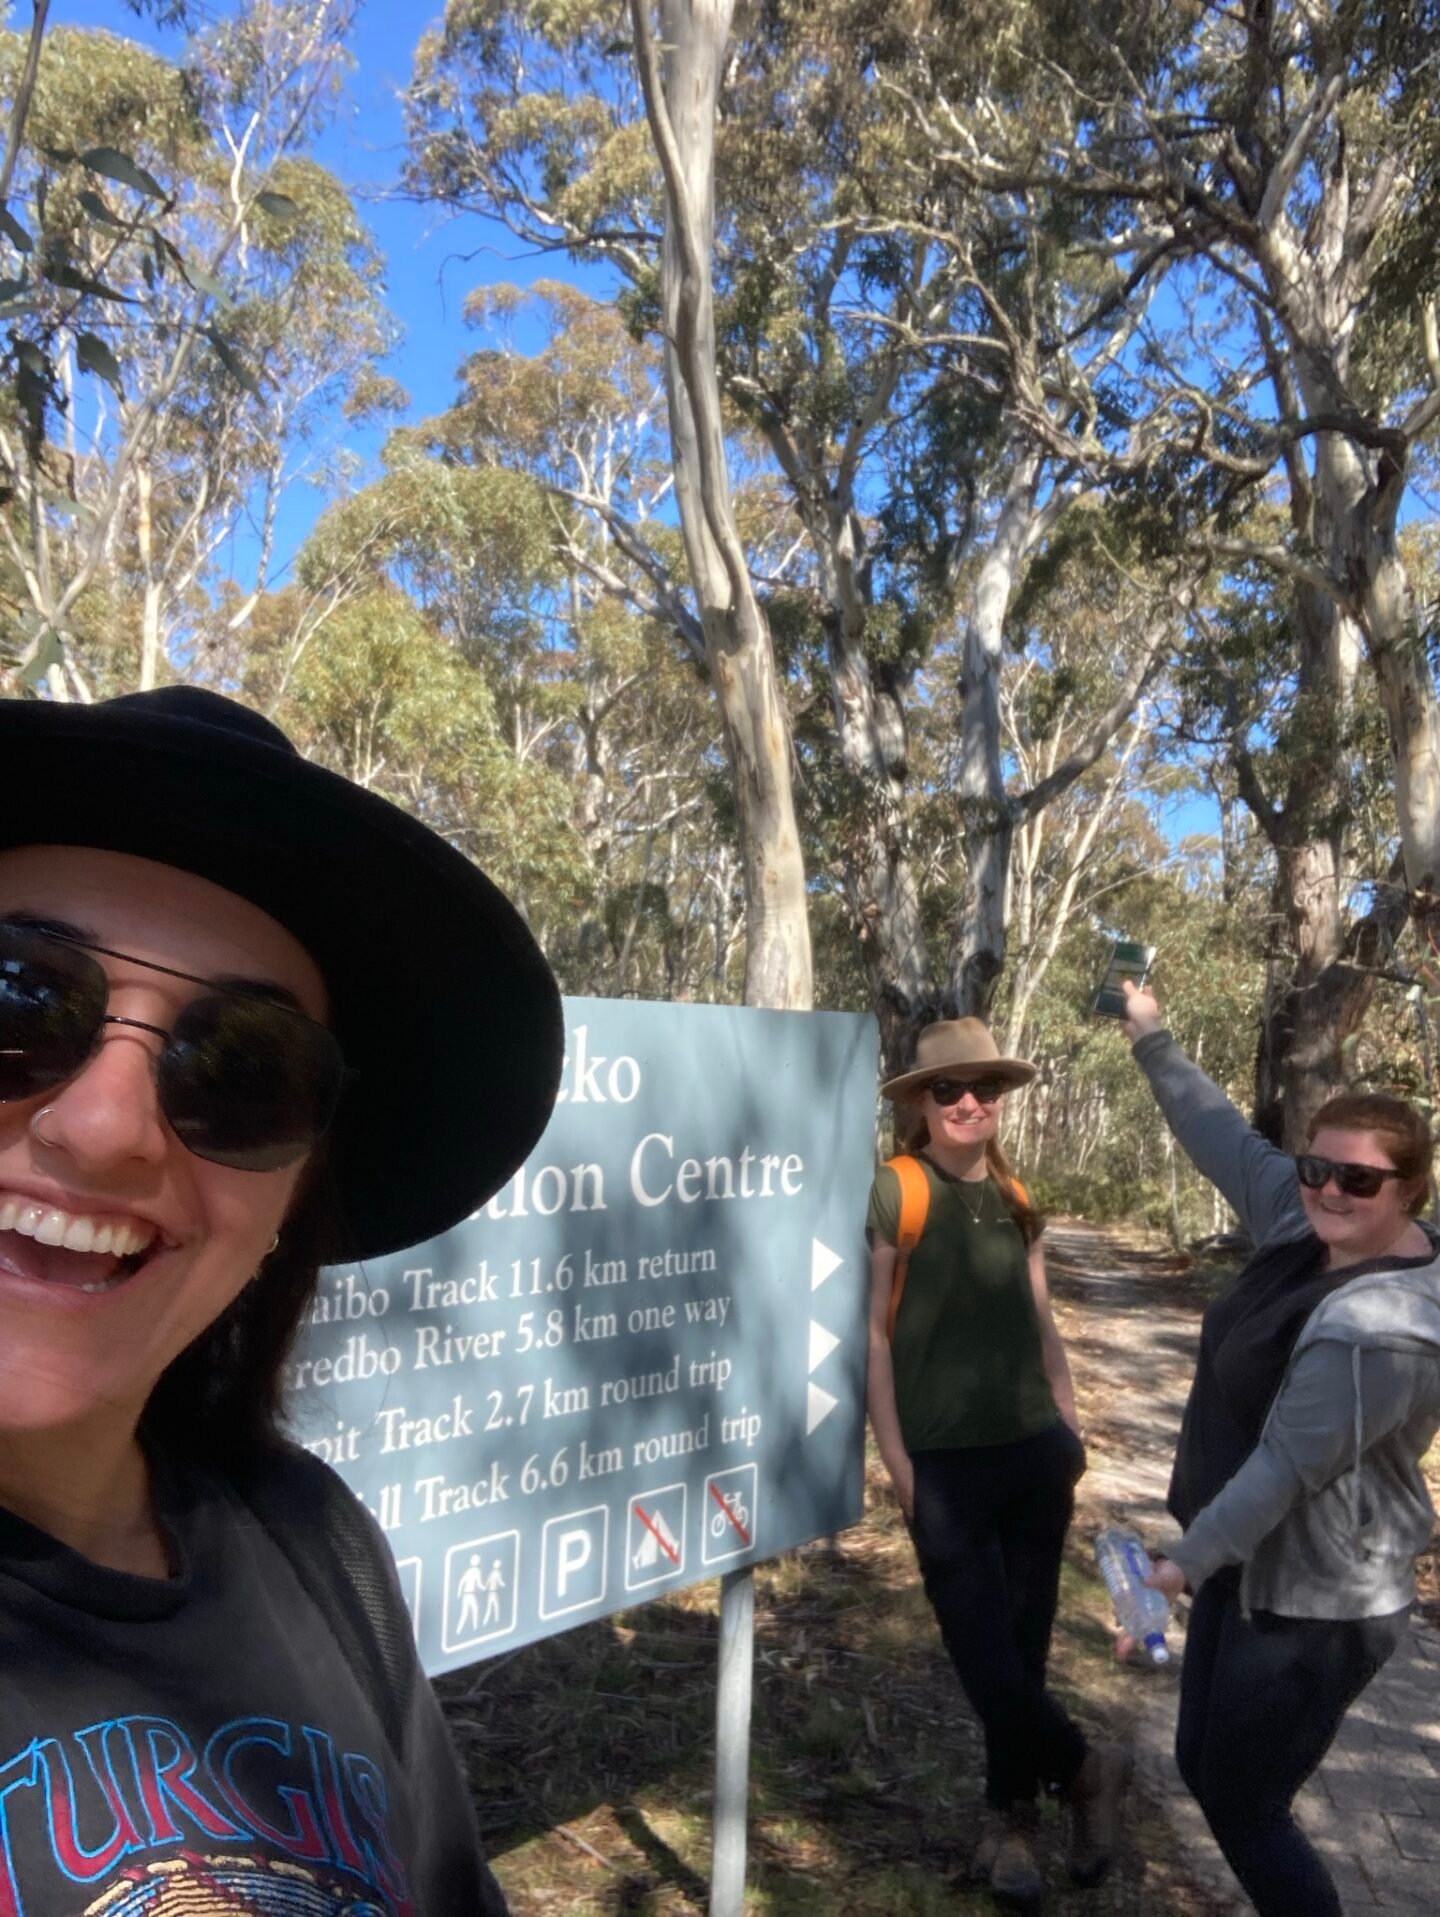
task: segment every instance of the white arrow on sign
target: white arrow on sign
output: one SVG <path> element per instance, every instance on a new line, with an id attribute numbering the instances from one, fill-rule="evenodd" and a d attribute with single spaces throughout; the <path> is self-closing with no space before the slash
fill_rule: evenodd
<path id="1" fill-rule="evenodd" d="M 837 1405 L 838 1399 L 818 1386 L 813 1381 L 808 1384 L 807 1413 L 807 1436 L 813 1433 L 819 1425 Z"/>
<path id="2" fill-rule="evenodd" d="M 838 1347 L 840 1340 L 818 1321 L 811 1320 L 809 1324 L 809 1357 L 808 1370 L 812 1374 L 829 1354 Z"/>
<path id="3" fill-rule="evenodd" d="M 818 1288 L 844 1263 L 844 1259 L 816 1238 L 812 1238 L 812 1260 L 811 1283 L 812 1291 Z"/>

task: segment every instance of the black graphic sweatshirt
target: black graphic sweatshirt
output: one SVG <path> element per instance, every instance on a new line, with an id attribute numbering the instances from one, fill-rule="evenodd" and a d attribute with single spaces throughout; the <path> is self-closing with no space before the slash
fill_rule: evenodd
<path id="1" fill-rule="evenodd" d="M 505 1902 L 482 1858 L 469 1799 L 431 1686 L 415 1682 L 401 1759 L 397 1757 L 323 1615 L 301 1586 L 285 1553 L 224 1483 L 196 1475 L 161 1485 L 161 1511 L 177 1575 L 158 1581 L 101 1568 L 0 1509 L 0 1917 L 176 1917 L 193 1912 L 295 1917 L 504 1917 Z"/>

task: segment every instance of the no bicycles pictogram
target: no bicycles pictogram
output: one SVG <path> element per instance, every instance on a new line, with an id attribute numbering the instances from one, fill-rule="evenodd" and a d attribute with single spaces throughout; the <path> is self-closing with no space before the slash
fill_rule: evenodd
<path id="1" fill-rule="evenodd" d="M 705 1487 L 702 1557 L 704 1563 L 711 1564 L 749 1552 L 756 1543 L 758 1510 L 758 1474 L 756 1465 L 750 1464 L 708 1476 Z"/>

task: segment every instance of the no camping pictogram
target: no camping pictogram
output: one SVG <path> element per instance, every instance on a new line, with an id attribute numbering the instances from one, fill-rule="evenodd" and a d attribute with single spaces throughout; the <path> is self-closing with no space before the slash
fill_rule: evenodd
<path id="1" fill-rule="evenodd" d="M 705 1506 L 702 1535 L 702 1559 L 708 1565 L 752 1550 L 757 1534 L 758 1476 L 756 1464 L 748 1464 L 707 1477 L 705 1488 Z"/>
<path id="2" fill-rule="evenodd" d="M 630 1499 L 626 1562 L 626 1587 L 631 1591 L 680 1576 L 684 1569 L 687 1489 L 682 1482 L 639 1494 Z"/>

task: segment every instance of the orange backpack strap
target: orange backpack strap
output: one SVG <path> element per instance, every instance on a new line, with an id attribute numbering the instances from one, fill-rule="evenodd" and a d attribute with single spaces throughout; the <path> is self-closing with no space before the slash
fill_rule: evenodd
<path id="1" fill-rule="evenodd" d="M 930 1203 L 930 1187 L 922 1165 L 914 1155 L 900 1154 L 887 1161 L 886 1167 L 895 1173 L 899 1181 L 901 1198 L 895 1262 L 887 1321 L 887 1340 L 893 1341 L 911 1256 L 924 1231 Z"/>

